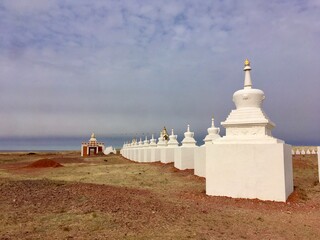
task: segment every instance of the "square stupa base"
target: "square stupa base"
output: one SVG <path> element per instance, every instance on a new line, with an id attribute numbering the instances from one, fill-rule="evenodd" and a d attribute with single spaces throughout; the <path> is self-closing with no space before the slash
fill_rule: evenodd
<path id="1" fill-rule="evenodd" d="M 144 148 L 140 148 L 139 150 L 138 148 L 138 157 L 137 162 L 144 162 L 144 153 L 145 149 Z"/>
<path id="2" fill-rule="evenodd" d="M 194 152 L 196 147 L 178 147 L 180 148 L 176 148 L 174 152 L 174 167 L 180 170 L 190 169 L 194 169 Z"/>
<path id="3" fill-rule="evenodd" d="M 205 177 L 206 175 L 206 146 L 202 146 L 195 149 L 194 164 L 194 174 L 201 177 Z"/>
<path id="4" fill-rule="evenodd" d="M 160 161 L 163 163 L 170 163 L 174 162 L 174 149 L 176 148 L 165 147 L 167 148 L 163 148 L 161 151 L 160 157 Z"/>
<path id="5" fill-rule="evenodd" d="M 137 147 L 135 150 L 134 148 L 133 159 L 132 160 L 136 162 L 138 161 L 139 155 L 139 150 Z"/>
<path id="6" fill-rule="evenodd" d="M 236 198 L 245 198 L 267 200 L 285 202 L 289 196 L 293 191 L 293 176 L 292 163 L 291 146 L 283 143 L 257 144 L 243 144 L 214 144 L 207 147 L 206 154 L 206 194 L 214 196 L 226 196 Z"/>
<path id="7" fill-rule="evenodd" d="M 150 162 L 151 154 L 151 149 L 148 147 L 147 146 L 144 150 L 144 160 L 143 158 L 144 161 L 142 162 Z"/>
<path id="8" fill-rule="evenodd" d="M 159 148 L 155 147 L 153 148 L 151 148 L 150 159 L 149 163 L 150 162 L 155 162 L 160 161 L 160 152 Z"/>

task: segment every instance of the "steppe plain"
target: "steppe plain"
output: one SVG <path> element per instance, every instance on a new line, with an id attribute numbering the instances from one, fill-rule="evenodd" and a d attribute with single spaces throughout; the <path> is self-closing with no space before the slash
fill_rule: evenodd
<path id="1" fill-rule="evenodd" d="M 293 156 L 295 190 L 286 203 L 222 197 L 214 197 L 205 195 L 205 179 L 194 175 L 192 170 L 180 171 L 174 168 L 172 164 L 150 163 L 135 163 L 125 159 L 120 154 L 85 158 L 81 158 L 78 151 L 47 153 L 0 153 L 0 239 L 204 239 L 320 239 L 320 187 L 318 179 L 317 155 Z M 42 167 L 34 163 L 37 161 L 61 163 L 62 167 Z"/>

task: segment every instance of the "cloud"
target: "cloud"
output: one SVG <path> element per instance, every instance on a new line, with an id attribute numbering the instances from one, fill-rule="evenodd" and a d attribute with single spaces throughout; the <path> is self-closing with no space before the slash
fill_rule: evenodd
<path id="1" fill-rule="evenodd" d="M 320 7 L 316 1 L 271 1 L 265 2 L 239 1 L 155 1 L 67 1 L 11 1 L 0 2 L 0 30 L 3 34 L 0 38 L 0 108 L 3 115 L 0 130 L 2 136 L 61 135 L 81 135 L 95 128 L 103 134 L 121 135 L 156 131 L 164 125 L 175 128 L 180 135 L 184 132 L 186 124 L 190 123 L 196 134 L 204 135 L 212 114 L 215 114 L 217 124 L 225 119 L 233 107 L 232 93 L 243 86 L 242 64 L 245 58 L 250 58 L 253 70 L 252 75 L 254 86 L 263 90 L 266 94 L 265 108 L 268 115 L 278 125 L 273 134 L 290 142 L 319 142 L 320 130 L 315 123 L 320 121 L 320 114 L 316 110 L 320 98 L 317 90 L 320 86 L 318 79 L 320 71 L 315 65 L 320 59 L 317 52 L 320 35 L 319 16 Z"/>

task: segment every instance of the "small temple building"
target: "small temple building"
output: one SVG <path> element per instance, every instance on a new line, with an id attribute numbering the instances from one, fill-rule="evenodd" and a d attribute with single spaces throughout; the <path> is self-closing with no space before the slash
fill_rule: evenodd
<path id="1" fill-rule="evenodd" d="M 105 147 L 103 142 L 97 142 L 97 140 L 94 133 L 92 133 L 91 137 L 89 141 L 90 142 L 82 142 L 81 149 L 81 156 L 86 157 L 84 156 L 96 155 L 100 153 L 102 153 L 103 154 Z"/>

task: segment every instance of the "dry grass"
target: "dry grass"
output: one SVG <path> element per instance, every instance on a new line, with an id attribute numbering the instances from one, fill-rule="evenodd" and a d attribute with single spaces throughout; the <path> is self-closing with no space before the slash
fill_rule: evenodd
<path id="1" fill-rule="evenodd" d="M 67 152 L 50 154 L 45 153 L 29 155 L 24 153 L 0 154 L 0 234 L 0 239 L 192 239 L 317 239 L 320 233 L 320 187 L 318 183 L 316 156 L 308 157 L 299 156 L 294 159 L 294 176 L 295 192 L 288 203 L 263 202 L 256 200 L 237 199 L 205 196 L 205 180 L 194 176 L 191 171 L 176 171 L 171 164 L 141 164 L 133 163 L 117 155 L 94 157 L 96 158 L 81 159 L 78 152 Z M 54 159 L 61 162 L 65 167 L 42 169 L 27 169 L 21 168 L 29 163 L 44 158 Z"/>

